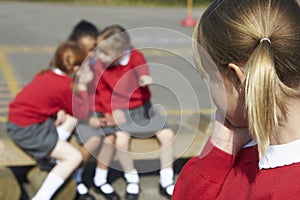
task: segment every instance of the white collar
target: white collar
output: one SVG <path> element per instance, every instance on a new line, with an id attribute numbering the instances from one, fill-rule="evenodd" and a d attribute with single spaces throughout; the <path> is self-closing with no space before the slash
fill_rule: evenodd
<path id="1" fill-rule="evenodd" d="M 261 169 L 265 169 L 279 167 L 292 164 L 295 163 L 299 163 L 300 161 L 300 153 L 299 155 L 300 149 L 300 140 L 296 140 L 286 144 L 276 145 L 271 145 L 267 150 L 264 157 L 261 158 L 259 162 L 259 168 Z"/>
<path id="2" fill-rule="evenodd" d="M 257 145 L 257 142 L 255 140 L 251 140 L 250 142 L 246 144 L 243 148 L 251 147 Z"/>
<path id="3" fill-rule="evenodd" d="M 119 64 L 123 66 L 125 66 L 129 63 L 130 59 L 130 50 L 129 50 L 125 52 L 125 54 L 120 60 Z"/>
<path id="4" fill-rule="evenodd" d="M 58 68 L 54 68 L 53 71 L 55 74 L 63 76 L 63 75 L 67 75 L 65 73 Z"/>
<path id="5" fill-rule="evenodd" d="M 265 156 L 260 159 L 259 162 L 259 169 L 266 169 L 280 167 L 291 164 L 300 162 L 300 153 L 299 155 L 300 149 L 300 140 L 296 140 L 289 143 L 278 145 L 271 145 L 266 151 Z M 247 144 L 243 147 L 245 148 L 253 146 L 254 146 L 258 143 L 256 141 L 252 140 Z"/>

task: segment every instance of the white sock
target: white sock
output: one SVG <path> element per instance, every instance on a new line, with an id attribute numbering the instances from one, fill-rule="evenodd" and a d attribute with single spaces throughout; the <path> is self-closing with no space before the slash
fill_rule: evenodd
<path id="1" fill-rule="evenodd" d="M 66 141 L 71 135 L 71 133 L 70 132 L 58 127 L 57 130 L 59 139 Z"/>
<path id="2" fill-rule="evenodd" d="M 107 182 L 107 180 L 108 170 L 106 169 L 102 169 L 98 167 L 96 167 L 95 171 L 95 175 L 93 179 L 95 185 L 98 186 L 99 186 Z"/>
<path id="3" fill-rule="evenodd" d="M 33 200 L 50 200 L 53 195 L 60 187 L 64 182 L 64 181 L 62 178 L 51 172 L 50 172 L 44 181 L 42 185 L 39 189 L 38 191 L 32 199 Z"/>
<path id="4" fill-rule="evenodd" d="M 83 183 L 79 183 L 81 184 L 78 184 L 76 188 L 78 193 L 80 194 L 84 194 L 88 193 L 88 189 Z"/>
<path id="5" fill-rule="evenodd" d="M 73 177 L 76 183 L 78 184 L 82 182 L 82 176 L 84 169 L 85 168 L 79 168 L 75 170 L 73 174 Z"/>
<path id="6" fill-rule="evenodd" d="M 164 168 L 160 170 L 160 183 L 162 187 L 167 187 L 169 185 L 173 184 L 173 181 L 174 173 L 172 168 Z"/>
<path id="7" fill-rule="evenodd" d="M 139 176 L 136 169 L 134 169 L 130 171 L 124 173 L 124 176 L 127 182 L 128 183 L 129 183 L 126 188 L 126 191 L 129 193 L 135 194 L 139 193 L 139 185 L 137 184 L 129 184 L 132 183 L 139 183 Z"/>
<path id="8" fill-rule="evenodd" d="M 107 180 L 108 170 L 106 169 L 102 169 L 98 167 L 96 167 L 95 171 L 95 175 L 93 181 L 94 179 L 94 184 L 97 186 L 104 185 L 100 187 L 102 188 L 101 189 L 104 193 L 108 194 L 114 192 L 114 191 L 113 187 L 109 184 L 102 185 L 107 182 Z"/>
<path id="9" fill-rule="evenodd" d="M 136 169 L 134 169 L 130 171 L 124 173 L 124 176 L 127 182 L 130 183 L 139 183 L 139 176 Z"/>

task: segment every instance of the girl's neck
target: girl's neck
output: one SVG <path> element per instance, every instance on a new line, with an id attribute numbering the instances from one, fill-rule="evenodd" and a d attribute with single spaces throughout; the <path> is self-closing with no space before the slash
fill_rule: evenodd
<path id="1" fill-rule="evenodd" d="M 287 110 L 287 120 L 283 122 L 280 122 L 280 128 L 278 133 L 274 139 L 271 139 L 271 145 L 275 145 L 288 143 L 300 139 L 300 124 L 299 126 L 300 120 L 300 100 L 290 99 L 289 100 L 285 102 L 288 102 L 286 106 Z"/>

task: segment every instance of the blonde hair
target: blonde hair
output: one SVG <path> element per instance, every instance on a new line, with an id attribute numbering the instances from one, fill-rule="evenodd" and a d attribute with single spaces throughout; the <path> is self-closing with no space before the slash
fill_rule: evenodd
<path id="1" fill-rule="evenodd" d="M 101 47 L 101 43 L 102 41 L 106 41 L 107 43 L 115 52 L 120 53 L 124 52 L 124 51 L 132 49 L 133 47 L 131 46 L 130 37 L 125 28 L 119 25 L 112 25 L 103 29 L 99 34 L 98 39 L 98 43 L 100 43 L 100 47 Z"/>
<path id="2" fill-rule="evenodd" d="M 202 48 L 207 52 L 216 65 L 223 79 L 235 86 L 241 85 L 237 77 L 232 70 L 227 67 L 230 62 L 244 67 L 246 77 L 245 86 L 245 101 L 249 122 L 249 128 L 253 138 L 257 140 L 260 156 L 262 156 L 270 144 L 270 138 L 276 137 L 276 135 L 279 125 L 278 119 L 279 115 L 285 120 L 288 113 L 283 99 L 284 95 L 291 96 L 299 96 L 300 74 L 300 58 L 299 54 L 300 50 L 300 19 L 299 0 L 217 0 L 209 6 L 201 18 L 194 30 L 194 41 L 193 46 L 195 59 L 199 70 L 202 74 L 209 69 L 204 65 Z"/>

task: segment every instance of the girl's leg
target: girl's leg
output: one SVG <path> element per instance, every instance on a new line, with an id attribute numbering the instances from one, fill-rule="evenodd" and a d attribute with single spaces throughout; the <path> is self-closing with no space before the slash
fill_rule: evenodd
<path id="1" fill-rule="evenodd" d="M 172 195 L 174 187 L 174 181 L 173 162 L 173 147 L 172 143 L 174 139 L 174 135 L 175 135 L 172 129 L 164 129 L 155 134 L 159 142 L 161 147 L 160 158 L 161 165 L 160 176 L 160 186 L 161 192 L 166 193 L 168 193 L 164 195 L 170 196 Z"/>
<path id="2" fill-rule="evenodd" d="M 102 138 L 98 136 L 94 136 L 90 138 L 80 147 L 80 150 L 83 156 L 83 162 L 86 163 L 90 157 L 92 155 L 96 155 L 96 153 L 98 149 L 101 144 Z"/>
<path id="3" fill-rule="evenodd" d="M 67 115 L 65 116 L 66 120 L 63 123 L 58 126 L 57 125 L 57 130 L 59 138 L 63 140 L 67 140 L 71 135 L 71 134 L 75 127 L 78 121 L 77 119 L 69 115 Z"/>
<path id="4" fill-rule="evenodd" d="M 112 158 L 114 154 L 114 147 L 115 139 L 115 135 L 109 135 L 105 137 L 100 151 L 96 158 L 97 160 L 97 166 L 96 166 L 94 179 L 93 179 L 95 186 L 99 187 L 100 186 L 107 183 L 107 180 L 108 168 L 110 164 Z M 107 186 L 103 187 L 101 187 L 101 190 L 106 193 L 112 193 L 114 190 L 111 186 L 107 184 Z"/>
<path id="5" fill-rule="evenodd" d="M 107 184 L 108 168 L 109 166 L 112 158 L 114 154 L 115 135 L 109 135 L 105 137 L 103 142 L 102 147 L 97 157 L 97 165 L 95 171 L 95 175 L 93 180 L 95 188 L 95 191 L 104 195 L 106 199 L 120 200 L 118 199 L 120 199 L 119 195 L 115 192 L 113 187 L 108 183 Z"/>
<path id="6" fill-rule="evenodd" d="M 81 162 L 82 160 L 82 156 L 80 152 L 70 144 L 67 142 L 59 139 L 55 147 L 50 154 L 51 155 L 49 156 L 61 161 L 49 172 L 49 173 L 42 185 L 35 196 L 34 195 L 33 200 L 46 200 L 50 199 L 53 195 L 70 175 L 78 166 Z"/>
<path id="7" fill-rule="evenodd" d="M 174 134 L 173 130 L 168 128 L 169 129 L 163 129 L 155 134 L 160 144 L 161 149 L 160 156 L 161 168 L 172 168 L 174 158 L 173 151 L 173 147 L 172 143 L 174 139 Z"/>
<path id="8" fill-rule="evenodd" d="M 117 131 L 119 132 L 116 132 L 116 145 L 118 158 L 121 165 L 124 171 L 124 176 L 127 182 L 126 192 L 126 196 L 127 196 L 129 200 L 131 197 L 128 196 L 132 196 L 132 199 L 137 199 L 139 192 L 139 176 L 136 169 L 134 167 L 134 163 L 129 151 L 129 145 L 131 137 L 129 134 L 121 131 Z"/>
<path id="9" fill-rule="evenodd" d="M 131 136 L 127 133 L 121 131 L 117 131 L 116 134 L 116 143 L 115 141 L 117 151 L 117 155 L 122 168 L 125 171 L 123 172 L 128 172 L 134 170 L 134 167 L 133 160 L 130 154 L 129 150 L 129 146 L 131 138 Z"/>
<path id="10" fill-rule="evenodd" d="M 85 165 L 90 157 L 90 155 L 96 155 L 94 154 L 99 147 L 101 143 L 102 138 L 98 136 L 94 136 L 90 138 L 79 148 L 83 157 L 83 162 L 81 166 L 74 171 L 73 177 L 75 180 L 77 184 L 77 196 L 82 196 L 86 197 L 81 199 L 94 199 L 92 195 L 90 193 L 89 195 L 88 189 L 82 180 L 83 176 L 84 169 Z"/>

